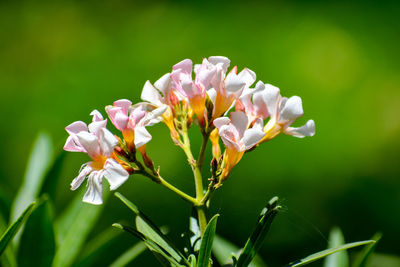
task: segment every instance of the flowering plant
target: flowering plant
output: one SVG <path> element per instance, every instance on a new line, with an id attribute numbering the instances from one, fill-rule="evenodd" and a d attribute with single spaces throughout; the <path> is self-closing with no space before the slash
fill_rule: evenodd
<path id="1" fill-rule="evenodd" d="M 71 189 L 76 191 L 87 179 L 87 189 L 82 200 L 87 203 L 98 205 L 104 203 L 103 184 L 104 178 L 109 185 L 110 190 L 115 190 L 137 175 L 141 175 L 166 188 L 188 202 L 195 211 L 196 216 L 190 218 L 191 235 L 187 237 L 189 245 L 182 251 L 172 244 L 162 231 L 130 201 L 119 193 L 114 194 L 135 213 L 135 226 L 113 224 L 117 228 L 125 230 L 140 239 L 156 256 L 166 266 L 205 266 L 217 265 L 215 259 L 222 265 L 230 261 L 231 266 L 262 266 L 256 256 L 273 220 L 281 208 L 277 196 L 270 200 L 261 214 L 254 231 L 245 244 L 242 250 L 230 251 L 233 255 L 222 252 L 214 245 L 228 242 L 215 235 L 218 214 L 209 219 L 208 209 L 215 192 L 221 189 L 231 175 L 232 170 L 247 152 L 257 149 L 280 134 L 285 134 L 300 138 L 315 135 L 315 124 L 313 120 L 307 121 L 305 125 L 298 127 L 293 126 L 296 120 L 303 115 L 302 101 L 299 96 L 283 97 L 277 87 L 259 81 L 253 86 L 256 81 L 256 74 L 246 67 L 238 73 L 238 66 L 229 69 L 230 59 L 220 56 L 212 56 L 193 66 L 192 60 L 186 59 L 174 65 L 170 73 L 165 74 L 153 84 L 149 80 L 145 83 L 141 96 L 142 102 L 134 104 L 128 99 L 120 99 L 105 108 L 108 118 L 120 134 L 114 135 L 107 128 L 107 119 L 97 110 L 91 111 L 92 121 L 89 125 L 81 121 L 74 122 L 65 128 L 69 136 L 64 146 L 66 151 L 87 153 L 91 160 L 81 166 L 79 173 L 71 184 Z M 146 152 L 146 147 L 152 138 L 148 128 L 160 122 L 164 123 L 169 129 L 172 140 L 176 146 L 182 149 L 193 172 L 196 196 L 192 196 L 177 188 L 161 175 L 160 169 Z M 316 254 L 289 265 L 300 266 L 336 252 L 364 244 L 371 244 L 375 241 L 363 241 L 339 246 Z M 196 125 L 202 136 L 202 142 L 196 158 L 193 153 L 188 130 Z M 203 172 L 206 149 L 210 141 L 212 148 L 212 157 L 208 179 L 203 179 Z M 56 252 L 53 265 L 58 266 L 68 266 L 72 261 L 61 253 Z M 43 200 L 28 208 L 22 215 L 21 220 L 30 214 L 35 206 L 40 206 Z M 128 262 L 125 257 L 123 261 L 114 266 L 120 266 Z M 66 229 L 68 223 L 61 223 L 60 228 Z M 62 241 L 67 242 L 69 238 L 63 237 Z"/>

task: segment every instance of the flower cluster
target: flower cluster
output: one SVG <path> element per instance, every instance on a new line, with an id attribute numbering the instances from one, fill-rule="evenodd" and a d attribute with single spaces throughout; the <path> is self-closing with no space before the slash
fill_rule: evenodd
<path id="1" fill-rule="evenodd" d="M 95 204 L 102 204 L 102 179 L 106 178 L 112 191 L 128 179 L 129 174 L 141 173 L 159 182 L 161 178 L 152 161 L 146 153 L 146 145 L 152 138 L 146 127 L 162 121 L 170 130 L 172 140 L 185 151 L 192 167 L 199 163 L 192 160 L 189 144 L 188 130 L 194 123 L 198 125 L 205 140 L 211 140 L 213 150 L 211 185 L 216 189 L 227 179 L 232 169 L 241 159 L 245 152 L 255 148 L 260 144 L 270 140 L 282 133 L 298 137 L 313 136 L 315 132 L 314 120 L 309 120 L 305 125 L 297 128 L 292 126 L 295 120 L 303 115 L 302 102 L 299 96 L 282 97 L 278 88 L 260 81 L 252 88 L 257 75 L 249 69 L 245 68 L 239 72 L 236 66 L 228 71 L 231 62 L 227 57 L 215 56 L 203 60 L 201 64 L 193 65 L 192 60 L 186 59 L 173 66 L 171 72 L 164 75 L 153 84 L 149 80 L 145 84 L 140 97 L 144 102 L 133 105 L 131 101 L 123 99 L 116 101 L 112 105 L 106 107 L 106 111 L 115 128 L 121 132 L 121 138 L 113 135 L 106 127 L 107 120 L 97 111 L 92 111 L 93 121 L 89 126 L 79 121 L 67 126 L 66 130 L 70 134 L 64 147 L 68 151 L 85 152 L 94 160 L 83 165 L 79 174 L 72 182 L 72 190 L 78 188 L 87 176 L 88 180 L 88 189 L 83 201 Z M 138 149 L 143 159 L 143 164 L 135 157 Z M 219 139 L 223 142 L 225 149 L 222 154 Z"/>

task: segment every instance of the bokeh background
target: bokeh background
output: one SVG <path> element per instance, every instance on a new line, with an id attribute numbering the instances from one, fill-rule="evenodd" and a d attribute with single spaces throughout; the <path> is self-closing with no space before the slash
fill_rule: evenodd
<path id="1" fill-rule="evenodd" d="M 395 1 L 322 2 L 316 1 L 204 1 L 135 2 L 127 1 L 0 1 L 0 109 L 1 115 L 0 190 L 11 200 L 18 190 L 32 144 L 39 131 L 46 130 L 51 136 L 54 144 L 60 152 L 67 136 L 64 127 L 75 120 L 90 121 L 89 113 L 95 108 L 104 113 L 104 106 L 122 97 L 138 102 L 145 80 L 155 81 L 181 59 L 190 58 L 196 62 L 211 55 L 225 55 L 240 69 L 247 67 L 255 71 L 258 79 L 279 87 L 284 96 L 298 95 L 302 97 L 305 116 L 295 124 L 300 125 L 312 117 L 316 122 L 316 135 L 310 138 L 299 139 L 283 135 L 245 155 L 221 190 L 215 196 L 210 213 L 221 213 L 217 231 L 222 236 L 238 245 L 242 245 L 255 224 L 258 213 L 270 198 L 276 195 L 283 200 L 284 210 L 276 219 L 260 255 L 272 266 L 279 266 L 326 247 L 329 230 L 334 225 L 341 227 L 348 242 L 367 239 L 380 230 L 384 235 L 377 249 L 379 253 L 399 255 L 400 221 L 400 49 L 400 5 Z M 169 226 L 171 238 L 182 244 L 180 233 L 187 229 L 190 207 L 174 195 L 143 177 L 134 176 L 119 189 L 160 225 Z M 149 129 L 154 138 L 148 145 L 149 154 L 161 169 L 161 174 L 178 187 L 193 193 L 194 189 L 190 171 L 183 153 L 173 145 L 166 127 L 160 124 Z M 59 214 L 77 193 L 69 190 L 69 185 L 87 156 L 70 153 L 66 157 L 58 187 L 55 212 Z M 113 222 L 132 219 L 127 210 L 113 196 L 107 203 L 99 221 L 91 236 L 110 226 Z M 136 240 L 126 236 L 98 262 L 97 266 L 105 265 Z M 150 253 L 144 253 L 133 266 L 158 266 Z M 200 136 L 195 126 L 191 132 L 194 149 L 199 145 Z"/>

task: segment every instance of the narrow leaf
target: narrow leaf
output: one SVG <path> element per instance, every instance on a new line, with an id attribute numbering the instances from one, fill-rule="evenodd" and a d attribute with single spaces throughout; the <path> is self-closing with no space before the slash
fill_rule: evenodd
<path id="1" fill-rule="evenodd" d="M 6 248 L 3 253 L 0 257 L 0 266 L 7 267 L 16 267 L 17 265 L 16 255 L 15 255 L 12 244 L 11 242 Z M 5 218 L 1 216 L 0 217 L 0 233 L 1 233 L 5 232 L 7 228 L 7 224 Z"/>
<path id="2" fill-rule="evenodd" d="M 139 239 L 143 241 L 148 248 L 164 266 L 183 266 L 179 263 L 172 257 L 161 247 L 157 244 L 151 240 L 146 238 L 143 234 L 136 230 L 131 227 L 115 223 L 113 226 L 119 229 L 121 229 L 133 235 Z"/>
<path id="3" fill-rule="evenodd" d="M 39 266 L 44 267 L 51 266 L 55 251 L 55 238 L 53 226 L 53 216 L 50 204 L 48 199 L 44 198 L 30 216 L 27 221 L 23 232 L 21 236 L 21 241 L 18 253 L 18 266 L 22 267 Z"/>
<path id="4" fill-rule="evenodd" d="M 144 242 L 139 242 L 133 246 L 126 251 L 113 262 L 110 266 L 111 267 L 122 267 L 126 266 L 136 258 L 140 255 L 146 250 L 146 246 Z"/>
<path id="5" fill-rule="evenodd" d="M 259 217 L 258 222 L 254 230 L 244 246 L 243 250 L 238 259 L 237 267 L 241 267 L 248 266 L 258 252 L 261 247 L 266 235 L 267 234 L 274 219 L 281 207 L 278 204 L 278 197 L 273 197 L 269 202 L 265 208 L 264 208 Z"/>
<path id="6" fill-rule="evenodd" d="M 100 205 L 96 206 L 82 202 L 82 197 L 85 192 L 82 190 L 81 194 L 77 194 L 64 213 L 60 216 L 55 225 L 56 229 L 56 234 L 58 247 L 54 258 L 53 265 L 59 267 L 69 266 L 74 262 L 81 250 L 85 242 L 88 235 L 94 226 L 103 209 L 104 205 Z M 103 201 L 105 202 L 109 194 L 105 189 L 103 192 Z"/>
<path id="7" fill-rule="evenodd" d="M 1 256 L 7 246 L 14 237 L 25 222 L 32 212 L 36 207 L 37 203 L 33 202 L 26 208 L 16 221 L 13 222 L 7 229 L 3 234 L 0 239 L 0 254 Z"/>
<path id="8" fill-rule="evenodd" d="M 24 179 L 22 184 L 18 192 L 13 204 L 11 214 L 11 220 L 13 221 L 21 214 L 25 207 L 35 200 L 38 196 L 41 187 L 43 182 L 43 179 L 46 173 L 52 158 L 52 146 L 50 138 L 47 134 L 41 133 L 37 138 L 34 144 L 29 158 L 27 167 Z"/>
<path id="9" fill-rule="evenodd" d="M 370 257 L 373 253 L 379 240 L 381 239 L 382 235 L 381 233 L 376 233 L 372 238 L 372 240 L 375 240 L 375 243 L 372 243 L 367 246 L 365 246 L 363 250 L 361 252 L 357 257 L 354 262 L 353 266 L 356 267 L 365 267 L 370 258 Z"/>
<path id="10" fill-rule="evenodd" d="M 154 223 L 131 202 L 121 194 L 117 192 L 115 195 L 129 208 L 137 215 L 136 220 L 136 226 L 137 230 L 143 234 L 146 238 L 150 239 L 161 247 L 171 256 L 178 262 L 182 264 L 188 264 L 188 263 L 185 257 L 173 244 L 162 232 Z"/>
<path id="11" fill-rule="evenodd" d="M 217 222 L 219 215 L 220 214 L 216 214 L 210 221 L 207 226 L 203 235 L 200 247 L 198 259 L 198 267 L 208 267 L 211 257 L 211 253 L 215 234 Z"/>
<path id="12" fill-rule="evenodd" d="M 349 265 L 348 254 L 346 250 L 341 251 L 328 256 L 325 259 L 324 267 L 348 267 Z M 338 227 L 334 227 L 331 231 L 330 233 L 329 240 L 329 244 L 328 248 L 333 248 L 338 247 L 345 244 L 345 241 L 343 235 L 341 231 Z"/>
<path id="13" fill-rule="evenodd" d="M 227 240 L 218 235 L 215 235 L 214 240 L 213 246 L 212 250 L 213 254 L 219 263 L 220 265 L 233 264 L 232 259 L 232 255 L 236 256 L 240 249 L 236 246 Z M 261 256 L 256 255 L 253 260 L 248 266 L 251 267 L 267 267 L 267 266 L 260 257 Z"/>
<path id="14" fill-rule="evenodd" d="M 375 243 L 375 241 L 373 240 L 365 240 L 367 241 L 362 241 L 350 243 L 334 248 L 327 249 L 316 253 L 309 256 L 303 259 L 289 264 L 288 266 L 293 267 L 303 266 L 332 254 L 338 252 L 359 246 Z"/>

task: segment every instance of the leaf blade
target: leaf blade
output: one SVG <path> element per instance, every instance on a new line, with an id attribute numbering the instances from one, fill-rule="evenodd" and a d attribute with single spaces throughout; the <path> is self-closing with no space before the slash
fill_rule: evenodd
<path id="1" fill-rule="evenodd" d="M 328 256 L 325 258 L 324 267 L 348 267 L 349 265 L 348 254 L 346 250 L 341 251 Z M 343 235 L 341 231 L 338 227 L 334 227 L 330 232 L 328 249 L 330 248 L 334 248 L 345 244 L 344 236 Z"/>
<path id="2" fill-rule="evenodd" d="M 378 243 L 382 236 L 382 234 L 380 233 L 376 233 L 372 238 L 372 240 L 374 240 L 377 242 L 370 244 L 364 248 L 355 260 L 353 266 L 358 267 L 365 267 L 370 257 L 374 251 Z"/>
<path id="3" fill-rule="evenodd" d="M 248 266 L 254 258 L 258 252 L 261 247 L 266 235 L 267 234 L 274 219 L 281 207 L 278 204 L 278 197 L 273 197 L 269 202 L 265 208 L 264 208 L 259 217 L 258 222 L 254 230 L 244 246 L 243 250 L 238 259 L 237 267 L 241 267 Z"/>
<path id="4" fill-rule="evenodd" d="M 373 240 L 365 240 L 367 241 L 362 241 L 350 243 L 343 245 L 339 247 L 328 249 L 312 254 L 307 257 L 295 262 L 289 264 L 288 267 L 297 267 L 306 265 L 315 261 L 323 258 L 334 253 L 356 247 L 373 243 L 376 242 Z"/>
<path id="5" fill-rule="evenodd" d="M 206 227 L 200 246 L 199 254 L 198 259 L 198 267 L 208 267 L 211 257 L 211 253 L 215 234 L 216 230 L 217 221 L 220 214 L 216 214 L 209 222 Z"/>

